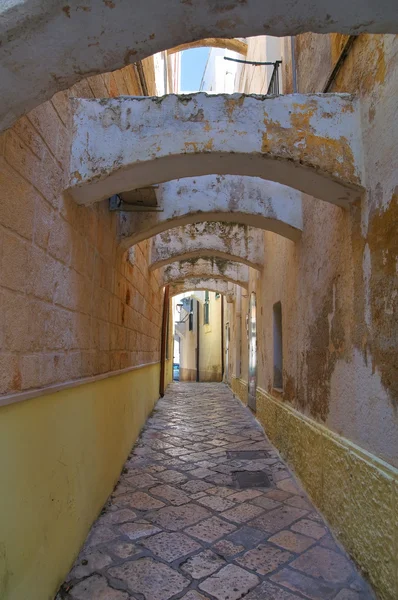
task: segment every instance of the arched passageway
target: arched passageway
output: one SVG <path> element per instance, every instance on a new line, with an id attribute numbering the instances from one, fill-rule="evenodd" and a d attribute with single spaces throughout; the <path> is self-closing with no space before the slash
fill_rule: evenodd
<path id="1" fill-rule="evenodd" d="M 171 228 L 208 221 L 220 221 L 224 223 L 236 223 L 272 231 L 294 241 L 300 237 L 302 229 L 302 205 L 301 194 L 292 188 L 258 178 L 231 176 L 208 175 L 196 178 L 185 178 L 161 184 L 155 191 L 161 211 L 147 212 L 123 212 L 120 217 L 119 228 L 120 240 L 123 247 L 128 247 Z"/>
<path id="2" fill-rule="evenodd" d="M 171 363 L 168 290 L 224 290 L 226 296 L 194 293 L 202 302 L 188 331 L 231 333 L 229 381 L 244 403 L 249 371 L 247 331 L 259 363 L 256 393 L 259 418 L 281 453 L 291 462 L 313 498 L 385 598 L 396 598 L 394 500 L 396 496 L 394 438 L 398 425 L 394 411 L 394 248 L 391 241 L 395 211 L 395 121 L 392 117 L 397 70 L 395 36 L 359 36 L 332 89 L 360 91 L 359 100 L 346 96 L 298 96 L 274 99 L 234 96 L 105 101 L 100 98 L 139 94 L 141 81 L 128 81 L 141 65 L 93 78 L 45 103 L 0 139 L 0 196 L 2 343 L 0 360 L 1 450 L 4 494 L 0 494 L 0 515 L 6 572 L 0 574 L 0 597 L 53 598 L 98 511 L 108 497 L 148 415 L 152 413 L 165 446 L 149 434 L 151 450 L 140 447 L 137 463 L 130 462 L 112 508 L 124 508 L 102 516 L 106 529 L 96 527 L 88 543 L 90 550 L 59 594 L 64 598 L 120 596 L 173 597 L 199 592 L 211 596 L 223 570 L 226 585 L 232 581 L 231 568 L 255 586 L 231 591 L 240 595 L 302 594 L 334 597 L 364 591 L 311 505 L 287 481 L 287 468 L 270 460 L 267 467 L 283 526 L 276 515 L 272 533 L 302 544 L 314 531 L 326 541 L 307 540 L 301 561 L 308 587 L 292 591 L 287 580 L 273 581 L 288 570 L 298 581 L 297 557 L 277 551 L 285 562 L 260 582 L 252 561 L 260 555 L 257 571 L 268 565 L 263 551 L 241 549 L 238 557 L 220 557 L 219 539 L 203 542 L 189 529 L 218 519 L 239 536 L 242 525 L 242 498 L 231 485 L 231 498 L 207 490 L 228 483 L 222 463 L 236 448 L 240 432 L 251 450 L 268 450 L 271 445 L 243 430 L 241 413 L 229 414 L 211 398 L 206 411 L 187 420 L 194 403 L 179 395 L 171 422 L 153 408 Z M 293 32 L 319 18 L 314 27 L 339 27 L 336 11 L 353 16 L 358 7 L 338 0 L 332 12 L 301 9 L 309 3 L 299 0 L 290 10 L 269 0 L 203 0 L 178 2 L 168 14 L 169 0 L 134 7 L 136 19 L 120 20 L 120 10 L 131 17 L 133 3 L 123 0 L 63 4 L 47 0 L 9 0 L 0 7 L 0 110 L 3 127 L 24 110 L 83 76 L 138 60 L 145 48 L 184 44 L 189 36 L 218 35 L 253 27 L 245 18 L 255 5 L 268 18 L 255 24 L 262 31 L 292 26 Z M 195 185 L 178 199 L 182 205 L 192 192 L 192 204 L 188 211 L 158 205 L 160 215 L 141 214 L 140 228 L 133 229 L 135 215 L 120 215 L 128 245 L 137 230 L 144 241 L 148 233 L 202 218 L 232 219 L 279 233 L 261 233 L 267 260 L 262 271 L 250 271 L 249 289 L 215 278 L 225 276 L 225 269 L 175 269 L 175 282 L 164 286 L 163 267 L 149 268 L 149 240 L 137 246 L 133 265 L 115 235 L 119 216 L 109 211 L 107 202 L 78 207 L 65 192 L 69 174 L 63 171 L 70 141 L 69 96 L 87 96 L 98 96 L 99 101 L 77 101 L 85 127 L 77 122 L 75 193 L 87 193 L 88 201 L 185 174 L 212 177 L 213 166 L 227 177 L 261 176 L 263 186 L 271 178 L 294 185 L 329 202 L 346 207 L 361 195 L 364 180 L 367 195 L 347 211 L 305 198 L 305 236 L 300 202 L 269 194 L 251 195 L 252 205 L 241 210 L 245 196 L 236 189 L 222 208 L 211 200 L 205 212 Z M 296 39 L 297 77 L 301 90 L 321 89 L 335 64 L 324 59 L 323 50 L 338 51 L 344 40 L 315 41 Z M 244 504 L 243 517 L 263 534 L 266 545 L 270 534 L 270 497 L 266 488 Z M 198 553 L 214 547 L 218 572 L 192 582 Z M 145 62 L 169 85 L 167 68 L 179 63 L 161 56 Z M 283 83 L 291 84 L 290 41 L 283 40 Z M 246 324 L 247 304 L 255 292 L 259 319 L 254 345 L 253 318 Z M 181 535 L 196 545 L 190 554 L 159 557 L 155 551 L 181 552 Z M 345 580 L 330 587 L 328 564 Z M 191 489 L 204 479 L 211 485 L 202 496 Z M 98 572 L 87 574 L 99 555 L 107 564 Z M 275 367 L 282 371 L 282 387 L 273 391 Z M 219 328 L 211 302 L 226 312 Z M 382 501 L 370 504 L 363 488 Z M 156 30 L 142 28 L 141 13 Z M 385 7 L 382 0 L 374 10 L 380 16 Z M 126 551 L 134 553 L 119 561 L 115 556 Z M 240 86 L 252 92 L 250 77 Z M 236 282 L 236 261 L 228 274 Z M 170 522 L 184 532 L 170 533 Z M 302 536 L 294 529 L 302 517 Z M 100 36 L 87 26 L 94 20 Z M 366 171 L 362 178 L 362 141 Z M 283 21 L 271 21 L 283 10 Z M 141 587 L 142 577 L 152 588 Z M 369 6 L 359 16 L 369 17 Z"/>
<path id="3" fill-rule="evenodd" d="M 321 33 L 334 32 L 358 34 L 364 31 L 378 33 L 398 33 L 398 9 L 396 3 L 386 0 L 359 3 L 340 0 L 331 3 L 317 2 L 310 5 L 305 1 L 282 0 L 278 3 L 261 0 L 232 0 L 185 2 L 149 0 L 141 5 L 124 1 L 99 1 L 87 0 L 83 6 L 80 0 L 71 0 L 65 5 L 48 0 L 38 2 L 11 0 L 1 5 L 0 16 L 0 94 L 1 99 L 0 130 L 9 127 L 18 117 L 49 98 L 55 93 L 90 75 L 114 70 L 160 51 L 203 38 L 223 36 L 227 38 L 265 35 L 286 36 L 309 31 Z"/>
<path id="4" fill-rule="evenodd" d="M 186 278 L 190 279 L 195 278 L 203 280 L 208 279 L 219 279 L 239 285 L 247 289 L 249 282 L 249 268 L 245 265 L 216 258 L 210 259 L 199 258 L 197 259 L 190 259 L 178 261 L 170 264 L 163 268 L 163 280 L 164 284 L 182 283 Z"/>
<path id="5" fill-rule="evenodd" d="M 247 54 L 247 40 L 236 38 L 216 38 L 207 38 L 179 45 L 168 50 L 168 54 L 173 54 L 187 50 L 201 47 L 218 48 L 226 49 L 244 56 Z"/>
<path id="6" fill-rule="evenodd" d="M 219 293 L 224 296 L 228 302 L 233 300 L 235 293 L 235 285 L 222 279 L 205 279 L 192 277 L 190 278 L 186 278 L 181 282 L 170 284 L 169 289 L 171 298 L 172 297 L 182 293 L 193 291 L 209 291 Z"/>
<path id="7" fill-rule="evenodd" d="M 205 222 L 170 229 L 151 238 L 149 270 L 153 270 L 179 260 L 204 257 L 214 257 L 242 263 L 252 268 L 261 270 L 264 263 L 264 253 L 263 238 L 261 230 L 246 226 L 233 223 Z"/>
<path id="8" fill-rule="evenodd" d="M 297 95 L 272 97 L 248 96 L 241 94 L 210 96 L 201 93 L 190 96 L 169 95 L 163 98 L 121 98 L 101 100 L 73 99 L 73 135 L 71 153 L 69 191 L 78 203 L 89 204 L 121 192 L 183 177 L 207 175 L 214 173 L 257 177 L 293 187 L 315 197 L 340 205 L 358 200 L 363 179 L 362 152 L 359 101 L 348 95 Z"/>

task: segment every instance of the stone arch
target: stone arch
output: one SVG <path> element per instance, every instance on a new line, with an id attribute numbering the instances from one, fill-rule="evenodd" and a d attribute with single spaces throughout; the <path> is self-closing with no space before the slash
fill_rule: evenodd
<path id="1" fill-rule="evenodd" d="M 184 292 L 199 291 L 207 291 L 219 293 L 225 296 L 228 302 L 234 301 L 235 293 L 235 285 L 226 281 L 218 279 L 211 279 L 189 278 L 180 283 L 170 284 L 169 288 L 170 294 L 170 298 Z"/>
<path id="2" fill-rule="evenodd" d="M 150 239 L 150 254 L 149 269 L 154 270 L 176 261 L 188 259 L 211 257 L 242 263 L 254 269 L 261 270 L 264 263 L 264 249 L 263 238 L 261 230 L 234 223 L 204 222 L 170 229 Z"/>
<path id="3" fill-rule="evenodd" d="M 207 39 L 198 40 L 177 46 L 168 50 L 168 54 L 172 54 L 195 48 L 205 47 L 226 49 L 245 56 L 247 55 L 247 41 L 237 38 L 205 38 Z"/>
<path id="4" fill-rule="evenodd" d="M 89 204 L 120 192 L 185 177 L 196 177 L 214 173 L 258 177 L 292 187 L 317 198 L 341 205 L 356 201 L 360 196 L 363 174 L 359 101 L 347 94 L 292 95 L 271 97 L 236 94 L 210 95 L 199 93 L 191 96 L 170 95 L 160 98 L 121 97 L 102 100 L 74 99 L 73 134 L 70 167 L 70 192 L 78 203 Z"/>
<path id="5" fill-rule="evenodd" d="M 247 290 L 249 283 L 249 268 L 245 265 L 230 261 L 226 261 L 217 258 L 209 259 L 200 259 L 190 259 L 178 261 L 170 264 L 163 268 L 163 282 L 165 285 L 183 282 L 187 278 L 191 279 L 195 278 L 203 280 L 206 279 L 218 279 L 239 285 Z"/>
<path id="6" fill-rule="evenodd" d="M 375 33 L 398 33 L 398 4 L 389 0 L 382 0 L 360 3 L 337 0 L 331 3 L 317 2 L 309 4 L 306 0 L 281 0 L 277 2 L 261 0 L 205 0 L 190 2 L 167 0 L 148 0 L 140 4 L 123 1 L 110 1 L 86 0 L 83 7 L 81 0 L 68 0 L 67 4 L 46 0 L 35 2 L 28 0 L 9 0 L 0 7 L 0 93 L 1 100 L 0 129 L 8 127 L 21 115 L 50 98 L 55 93 L 91 75 L 114 70 L 163 50 L 202 38 L 217 37 L 235 38 L 259 35 L 287 36 L 307 32 L 324 33 L 337 32 L 346 34 Z"/>
<path id="7" fill-rule="evenodd" d="M 126 212 L 121 214 L 119 226 L 120 241 L 123 247 L 128 247 L 171 228 L 207 221 L 220 221 L 224 223 L 236 223 L 274 232 L 294 241 L 298 240 L 302 231 L 302 204 L 301 193 L 286 186 L 256 178 L 233 176 L 220 176 L 213 175 L 194 178 L 186 178 L 161 184 L 156 191 L 158 202 L 162 211 L 144 212 Z"/>

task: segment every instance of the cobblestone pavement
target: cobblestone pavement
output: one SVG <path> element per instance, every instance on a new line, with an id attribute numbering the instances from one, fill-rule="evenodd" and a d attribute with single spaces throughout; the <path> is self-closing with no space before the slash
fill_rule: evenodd
<path id="1" fill-rule="evenodd" d="M 336 542 L 319 514 L 298 485 L 250 412 L 235 399 L 224 384 L 172 384 L 157 406 L 129 457 L 117 486 L 92 529 L 80 554 L 55 600 L 167 600 L 172 599 L 195 600 L 297 600 L 303 598 L 314 600 L 367 600 L 375 597 L 346 554 Z"/>

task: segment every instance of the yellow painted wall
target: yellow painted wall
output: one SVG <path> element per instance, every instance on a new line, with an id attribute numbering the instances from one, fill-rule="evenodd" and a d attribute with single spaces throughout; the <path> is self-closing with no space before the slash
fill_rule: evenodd
<path id="1" fill-rule="evenodd" d="M 381 600 L 396 600 L 398 596 L 398 470 L 380 459 L 273 397 L 261 388 L 257 388 L 257 417 L 271 441 L 293 469 L 316 505 L 321 511 L 344 546 L 367 576 Z M 235 394 L 246 404 L 243 387 L 238 383 L 242 380 L 234 379 L 232 387 Z"/>
<path id="2" fill-rule="evenodd" d="M 167 359 L 165 365 L 165 387 L 167 387 L 173 380 L 173 363 L 172 359 Z"/>
<path id="3" fill-rule="evenodd" d="M 209 381 L 221 381 L 222 377 L 221 368 L 221 307 L 222 297 L 216 298 L 216 293 L 209 291 L 209 324 L 204 324 L 204 300 L 200 307 L 200 316 L 199 320 L 200 324 L 200 381 L 204 382 Z"/>
<path id="4" fill-rule="evenodd" d="M 56 591 L 70 568 L 91 526 L 117 481 L 125 459 L 158 398 L 160 366 L 153 364 L 119 375 L 4 407 L 0 411 L 0 600 L 52 600 Z"/>

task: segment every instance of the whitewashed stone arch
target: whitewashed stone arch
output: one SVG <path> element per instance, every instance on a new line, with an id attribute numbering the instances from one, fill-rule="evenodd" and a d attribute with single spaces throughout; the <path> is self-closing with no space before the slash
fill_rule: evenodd
<path id="1" fill-rule="evenodd" d="M 172 54 L 190 49 L 202 47 L 222 48 L 241 54 L 244 56 L 247 54 L 247 43 L 245 40 L 234 38 L 215 38 L 213 37 L 186 43 L 175 47 L 168 50 L 168 54 Z"/>
<path id="2" fill-rule="evenodd" d="M 173 227 L 208 221 L 220 221 L 226 223 L 237 223 L 274 232 L 294 241 L 299 239 L 303 226 L 301 193 L 289 187 L 257 178 L 234 176 L 225 176 L 210 175 L 194 178 L 186 178 L 161 184 L 155 191 L 162 211 L 158 212 L 128 212 L 120 214 L 119 231 L 121 244 L 126 248 Z"/>
<path id="3" fill-rule="evenodd" d="M 0 6 L 0 95 L 1 101 L 0 130 L 10 126 L 16 118 L 48 99 L 56 92 L 69 87 L 78 81 L 90 75 L 114 70 L 160 51 L 202 38 L 215 37 L 245 37 L 259 35 L 287 36 L 310 31 L 320 33 L 336 32 L 358 34 L 363 32 L 382 33 L 398 33 L 398 4 L 391 0 L 370 0 L 366 2 L 341 0 L 309 2 L 305 0 L 198 0 L 147 0 L 143 2 L 120 0 L 71 0 L 65 2 L 50 0 L 8 0 Z"/>
<path id="4" fill-rule="evenodd" d="M 203 280 L 208 279 L 218 279 L 236 284 L 246 289 L 248 288 L 249 280 L 249 266 L 216 258 L 212 259 L 192 259 L 177 261 L 166 266 L 162 269 L 163 273 L 163 285 L 181 283 L 186 279 L 190 279 L 195 278 Z"/>
<path id="5" fill-rule="evenodd" d="M 219 279 L 210 279 L 190 278 L 181 282 L 169 285 L 170 298 L 181 293 L 195 291 L 207 291 L 219 293 L 225 296 L 228 302 L 232 302 L 235 297 L 235 290 L 240 288 L 229 282 Z"/>
<path id="6" fill-rule="evenodd" d="M 264 244 L 261 230 L 234 223 L 204 222 L 170 229 L 150 239 L 150 252 L 149 269 L 154 270 L 176 261 L 192 258 L 198 258 L 213 257 L 242 263 L 254 269 L 261 270 L 264 264 Z"/>
<path id="7" fill-rule="evenodd" d="M 162 98 L 121 97 L 102 100 L 74 99 L 73 134 L 70 167 L 70 192 L 78 203 L 87 204 L 109 197 L 116 193 L 187 176 L 201 176 L 213 173 L 258 177 L 289 186 L 318 198 L 342 205 L 359 199 L 362 180 L 362 149 L 359 101 L 346 94 L 268 96 L 226 95 L 208 95 L 201 93 L 190 96 L 169 95 Z"/>

